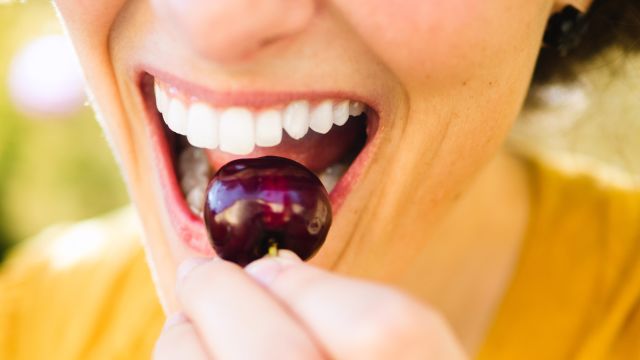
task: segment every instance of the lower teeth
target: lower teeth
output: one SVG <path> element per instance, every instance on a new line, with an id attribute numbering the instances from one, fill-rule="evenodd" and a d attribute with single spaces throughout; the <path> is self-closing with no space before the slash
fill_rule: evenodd
<path id="1" fill-rule="evenodd" d="M 332 191 L 339 180 L 346 171 L 348 167 L 348 164 L 342 163 L 338 163 L 330 166 L 321 173 L 317 175 L 323 184 L 328 193 Z"/>
<path id="2" fill-rule="evenodd" d="M 203 149 L 192 147 L 187 147 L 180 155 L 178 162 L 181 188 L 186 197 L 187 203 L 194 214 L 201 215 L 205 200 L 205 193 L 210 177 L 210 172 L 206 154 Z"/>
<path id="3" fill-rule="evenodd" d="M 180 155 L 178 161 L 178 174 L 180 178 L 180 186 L 189 207 L 194 214 L 201 216 L 204 207 L 206 190 L 211 174 L 210 167 L 205 150 L 187 145 Z M 340 162 L 330 166 L 318 175 L 326 190 L 330 193 L 348 168 L 348 163 Z"/>

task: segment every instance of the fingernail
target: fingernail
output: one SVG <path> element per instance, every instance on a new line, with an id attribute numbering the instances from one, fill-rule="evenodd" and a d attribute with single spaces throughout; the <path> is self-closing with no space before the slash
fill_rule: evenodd
<path id="1" fill-rule="evenodd" d="M 293 263 L 298 262 L 302 262 L 302 261 L 293 251 L 287 250 L 279 250 L 278 253 L 277 259 L 279 259 L 286 262 Z"/>
<path id="2" fill-rule="evenodd" d="M 165 330 L 178 324 L 186 322 L 187 320 L 186 316 L 181 312 L 177 312 L 167 317 L 167 318 L 164 325 L 163 330 Z"/>
<path id="3" fill-rule="evenodd" d="M 200 265 L 201 265 L 211 260 L 210 259 L 204 258 L 191 258 L 182 262 L 179 266 L 177 270 L 177 278 L 178 282 L 181 282 L 187 274 Z"/>
<path id="4" fill-rule="evenodd" d="M 245 271 L 258 282 L 267 287 L 271 285 L 276 277 L 287 267 L 293 264 L 301 262 L 301 260 L 293 253 L 289 251 L 280 251 L 276 257 L 268 256 L 253 262 L 245 267 Z"/>
<path id="5" fill-rule="evenodd" d="M 273 259 L 262 259 L 252 263 L 245 267 L 245 271 L 258 282 L 265 286 L 269 286 L 282 270 L 282 265 L 277 261 Z"/>

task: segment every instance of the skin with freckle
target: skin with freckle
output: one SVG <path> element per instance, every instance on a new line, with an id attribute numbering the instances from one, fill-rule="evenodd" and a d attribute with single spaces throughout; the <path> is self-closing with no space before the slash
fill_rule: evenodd
<path id="1" fill-rule="evenodd" d="M 522 165 L 502 150 L 504 139 L 522 107 L 549 15 L 563 4 L 550 0 L 414 0 L 398 3 L 386 0 L 278 1 L 251 2 L 239 1 L 118 0 L 108 1 L 55 0 L 80 60 L 101 122 L 116 153 L 145 230 L 148 255 L 162 302 L 168 312 L 176 311 L 175 274 L 179 262 L 201 254 L 185 244 L 192 239 L 207 239 L 203 225 L 195 230 L 175 221 L 172 205 L 160 180 L 157 152 L 139 89 L 139 73 L 147 68 L 220 92 L 337 92 L 355 94 L 376 111 L 380 121 L 367 158 L 335 217 L 326 242 L 310 263 L 336 272 L 394 285 L 446 312 L 467 348 L 476 347 L 488 323 L 488 317 L 501 295 L 528 217 L 528 190 Z M 506 245 L 474 273 L 482 275 L 466 284 L 489 284 L 474 306 L 457 307 L 450 299 L 465 297 L 462 287 L 430 287 L 435 281 L 476 261 L 484 245 L 466 231 L 482 222 L 482 232 Z M 587 8 L 590 1 L 572 1 L 577 7 Z M 455 261 L 440 261 L 442 252 Z"/>

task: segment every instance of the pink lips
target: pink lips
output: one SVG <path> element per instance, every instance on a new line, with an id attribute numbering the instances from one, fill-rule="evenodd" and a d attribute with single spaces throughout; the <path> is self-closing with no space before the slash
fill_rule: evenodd
<path id="1" fill-rule="evenodd" d="M 168 74 L 153 70 L 146 69 L 139 71 L 139 83 L 142 96 L 142 100 L 147 112 L 148 126 L 152 142 L 156 148 L 154 152 L 156 165 L 161 186 L 165 190 L 163 198 L 170 220 L 179 237 L 186 243 L 188 247 L 204 256 L 212 256 L 216 254 L 210 245 L 202 219 L 191 212 L 181 191 L 171 157 L 168 142 L 162 128 L 161 114 L 156 110 L 153 92 L 153 77 L 157 74 L 162 81 L 178 88 L 186 93 L 192 94 L 199 99 L 223 106 L 254 106 L 259 107 L 282 103 L 294 99 L 306 98 L 307 99 L 342 98 L 346 97 L 344 93 L 282 93 L 269 94 L 264 92 L 242 93 L 218 93 L 196 85 L 189 84 Z M 366 145 L 330 194 L 330 198 L 335 218 L 346 197 L 362 174 L 378 143 L 376 134 L 379 126 L 379 119 L 375 110 L 369 110 L 367 114 L 367 141 Z M 367 102 L 368 106 L 376 106 L 370 102 Z"/>
<path id="2" fill-rule="evenodd" d="M 218 107 L 227 107 L 238 106 L 252 108 L 260 108 L 280 105 L 288 103 L 295 100 L 304 99 L 313 102 L 329 99 L 349 99 L 362 102 L 375 109 L 377 104 L 369 99 L 364 99 L 359 95 L 355 93 L 336 91 L 275 92 L 262 90 L 252 91 L 218 91 L 199 85 L 188 82 L 163 71 L 154 69 L 144 68 L 140 70 L 141 76 L 145 74 L 149 75 L 163 83 L 166 84 L 182 93 L 191 95 L 191 97 Z"/>

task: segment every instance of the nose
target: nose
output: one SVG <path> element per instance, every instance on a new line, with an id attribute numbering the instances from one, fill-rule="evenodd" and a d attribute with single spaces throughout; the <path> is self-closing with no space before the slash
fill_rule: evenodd
<path id="1" fill-rule="evenodd" d="M 300 32 L 308 25 L 315 11 L 315 0 L 152 0 L 153 8 L 160 17 L 162 24 L 170 27 L 199 54 L 219 63 L 229 63 L 245 59 L 263 48 L 290 37 Z"/>

